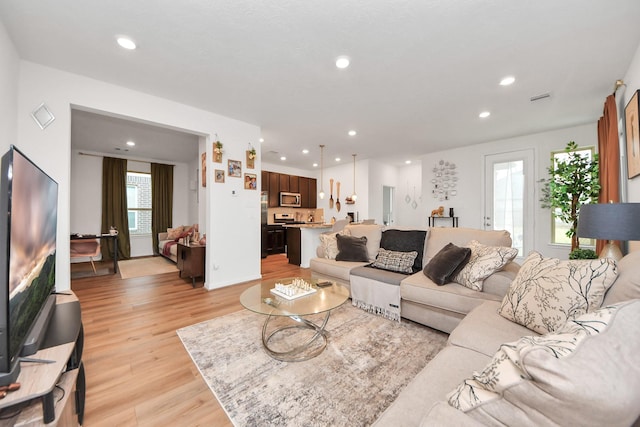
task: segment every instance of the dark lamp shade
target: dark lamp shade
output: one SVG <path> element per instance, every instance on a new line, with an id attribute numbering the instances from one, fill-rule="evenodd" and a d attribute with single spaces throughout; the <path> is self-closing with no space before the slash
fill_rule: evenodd
<path id="1" fill-rule="evenodd" d="M 580 206 L 577 234 L 578 237 L 592 238 L 603 240 L 620 240 L 624 241 L 633 240 L 640 240 L 640 203 L 606 203 L 601 204 L 588 204 Z"/>

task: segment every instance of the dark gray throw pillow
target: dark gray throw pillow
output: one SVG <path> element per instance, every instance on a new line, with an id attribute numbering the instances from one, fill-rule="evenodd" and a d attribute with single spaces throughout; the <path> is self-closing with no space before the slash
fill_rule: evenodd
<path id="1" fill-rule="evenodd" d="M 455 246 L 453 243 L 449 243 L 435 255 L 425 267 L 423 273 L 429 278 L 438 285 L 443 285 L 450 282 L 452 277 L 456 275 L 468 262 L 471 254 L 471 248 Z"/>
<path id="2" fill-rule="evenodd" d="M 424 247 L 426 235 L 427 232 L 423 230 L 402 230 L 390 229 L 382 232 L 380 247 L 387 250 L 401 252 L 409 252 L 416 251 L 417 255 L 412 266 L 412 272 L 415 273 L 422 270 L 422 264 Z"/>
<path id="3" fill-rule="evenodd" d="M 335 256 L 337 261 L 369 262 L 366 244 L 367 240 L 366 236 L 358 237 L 337 234 L 336 236 L 338 249 L 339 253 Z"/>

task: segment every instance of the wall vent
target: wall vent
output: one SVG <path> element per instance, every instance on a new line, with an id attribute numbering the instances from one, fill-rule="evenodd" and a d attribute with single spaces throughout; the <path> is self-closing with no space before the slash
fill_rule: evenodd
<path id="1" fill-rule="evenodd" d="M 550 93 L 545 93 L 543 94 L 537 95 L 530 98 L 530 101 L 533 102 L 547 98 L 551 97 Z"/>

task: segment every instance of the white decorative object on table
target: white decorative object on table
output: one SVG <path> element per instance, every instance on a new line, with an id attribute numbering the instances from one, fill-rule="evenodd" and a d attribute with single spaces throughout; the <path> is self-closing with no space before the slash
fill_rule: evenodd
<path id="1" fill-rule="evenodd" d="M 295 299 L 301 297 L 315 293 L 317 290 L 313 285 L 300 278 L 294 278 L 290 284 L 276 283 L 274 288 L 269 291 L 274 294 L 289 300 Z"/>

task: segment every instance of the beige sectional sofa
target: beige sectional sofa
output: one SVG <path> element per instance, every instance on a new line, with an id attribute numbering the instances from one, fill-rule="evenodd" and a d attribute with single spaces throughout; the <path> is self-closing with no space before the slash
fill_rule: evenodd
<path id="1" fill-rule="evenodd" d="M 410 275 L 406 275 L 379 270 L 372 273 L 367 279 L 375 286 L 376 274 L 381 281 L 388 281 L 390 276 L 395 276 L 400 284 L 401 306 L 401 317 L 450 333 L 467 313 L 485 301 L 500 301 L 504 295 L 519 268 L 517 263 L 511 262 L 502 270 L 486 278 L 483 292 L 477 292 L 455 283 L 439 286 L 434 283 L 421 272 Z M 458 246 L 463 246 L 474 240 L 486 245 L 510 247 L 512 242 L 508 231 L 489 231 L 466 228 L 432 228 L 427 233 L 423 253 L 423 267 L 446 245 L 450 242 Z M 366 265 L 370 262 L 348 262 L 325 258 L 321 245 L 317 252 L 318 256 L 309 262 L 314 277 L 326 277 L 350 288 L 351 272 L 355 269 Z M 350 225 L 345 228 L 351 235 L 359 237 L 366 236 L 373 249 L 368 247 L 371 260 L 375 258 L 376 246 L 380 244 L 382 230 L 390 229 L 377 225 Z"/>
<path id="2" fill-rule="evenodd" d="M 640 350 L 640 334 L 636 333 L 640 320 L 640 251 L 628 255 L 617 263 L 617 277 L 604 297 L 603 307 L 627 301 L 622 307 L 597 311 L 593 316 L 609 310 L 614 313 L 600 333 L 579 341 L 569 333 L 571 343 L 579 342 L 569 357 L 550 357 L 544 340 L 556 340 L 554 333 L 541 335 L 500 315 L 501 303 L 519 269 L 518 264 L 510 264 L 487 279 L 482 292 L 473 291 L 455 283 L 437 286 L 420 272 L 407 276 L 400 281 L 403 317 L 450 333 L 448 344 L 406 387 L 374 424 L 379 427 L 420 426 L 540 425 L 640 425 L 640 366 L 637 355 Z M 484 369 L 496 360 L 504 360 L 510 350 L 521 357 L 520 367 L 524 372 L 498 395 L 470 409 L 456 409 L 449 401 L 452 392 L 472 379 L 481 379 L 493 369 Z M 462 246 L 473 238 L 489 245 L 510 245 L 510 237 L 504 233 L 465 229 L 435 228 L 429 231 L 425 245 L 424 266 L 449 241 Z M 311 262 L 312 273 L 319 277 L 329 277 L 342 283 L 347 281 L 350 271 L 367 263 L 343 263 L 319 257 Z M 590 325 L 593 320 L 580 318 L 579 325 Z M 469 389 L 464 397 L 475 398 L 475 389 Z M 374 230 L 359 229 L 358 233 L 371 232 L 376 239 Z M 475 378 L 474 373 L 483 374 Z"/>

